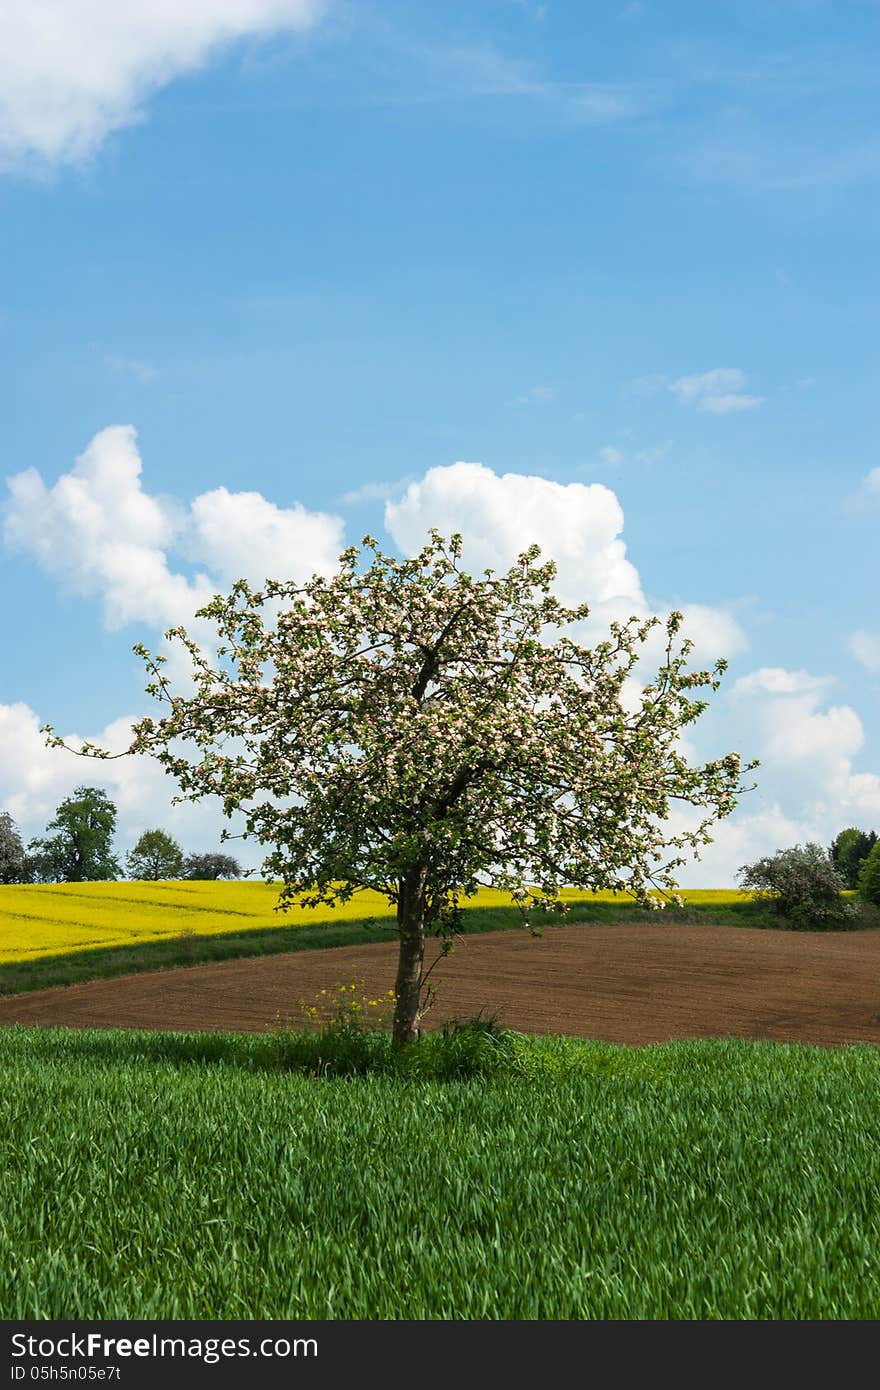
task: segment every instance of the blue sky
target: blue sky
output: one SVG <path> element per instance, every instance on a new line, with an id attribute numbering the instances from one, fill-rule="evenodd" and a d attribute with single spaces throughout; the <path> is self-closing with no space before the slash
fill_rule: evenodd
<path id="1" fill-rule="evenodd" d="M 107 785 L 120 805 L 120 846 L 154 823 L 169 826 L 193 849 L 214 847 L 221 822 L 209 808 L 167 808 L 173 787 L 138 760 L 96 767 L 42 746 L 40 723 L 79 737 L 121 736 L 148 704 L 132 645 L 190 617 L 196 596 L 266 562 L 309 573 L 370 529 L 391 549 L 415 548 L 431 524 L 462 530 L 473 558 L 502 565 L 534 538 L 560 559 L 561 582 L 603 616 L 685 607 L 700 654 L 731 658 L 725 683 L 693 737 L 695 754 L 761 756 L 759 783 L 686 881 L 720 887 L 746 859 L 855 824 L 880 829 L 880 620 L 877 616 L 880 461 L 877 450 L 878 4 L 870 0 L 796 0 L 728 5 L 623 0 L 418 4 L 301 0 L 69 1 L 0 15 L 0 434 L 6 639 L 0 670 L 0 800 L 28 835 L 40 833 L 59 799 L 83 779 Z"/>

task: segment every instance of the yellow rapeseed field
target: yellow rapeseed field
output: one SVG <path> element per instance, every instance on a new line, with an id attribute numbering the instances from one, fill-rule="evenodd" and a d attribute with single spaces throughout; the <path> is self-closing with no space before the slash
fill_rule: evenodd
<path id="1" fill-rule="evenodd" d="M 157 882 L 102 882 L 0 886 L 0 965 L 102 948 L 141 944 L 192 932 L 199 936 L 324 922 L 393 916 L 393 910 L 385 897 L 367 890 L 357 894 L 348 904 L 334 908 L 304 909 L 295 906 L 283 914 L 274 911 L 281 885 L 262 882 L 161 881 Z M 735 890 L 689 890 L 682 893 L 686 901 L 723 903 L 742 900 Z M 485 888 L 466 904 L 477 907 L 510 906 L 509 895 Z M 593 895 L 566 889 L 562 895 L 569 900 L 627 901 L 627 895 L 604 892 Z"/>

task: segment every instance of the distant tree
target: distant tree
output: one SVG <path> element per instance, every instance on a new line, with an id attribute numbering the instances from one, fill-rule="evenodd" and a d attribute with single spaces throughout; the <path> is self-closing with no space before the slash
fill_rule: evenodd
<path id="1" fill-rule="evenodd" d="M 144 832 L 126 858 L 126 871 L 129 878 L 139 880 L 168 880 L 181 878 L 184 874 L 184 858 L 182 848 L 171 836 L 161 829 L 152 829 Z"/>
<path id="2" fill-rule="evenodd" d="M 54 820 L 48 824 L 47 831 L 56 833 L 30 841 L 28 859 L 33 877 L 38 882 L 113 880 L 121 875 L 120 865 L 112 852 L 112 838 L 115 830 L 117 810 L 105 792 L 99 788 L 80 786 L 58 806 Z"/>
<path id="3" fill-rule="evenodd" d="M 0 814 L 0 884 L 10 884 L 28 881 L 29 871 L 25 849 L 22 841 L 11 815 L 3 810 Z"/>
<path id="4" fill-rule="evenodd" d="M 220 853 L 188 854 L 184 866 L 184 877 L 188 879 L 211 880 L 242 877 L 242 869 L 233 857 Z"/>
<path id="5" fill-rule="evenodd" d="M 880 841 L 876 841 L 866 858 L 862 861 L 857 886 L 860 898 L 880 907 Z"/>
<path id="6" fill-rule="evenodd" d="M 775 910 L 794 928 L 820 930 L 850 926 L 857 910 L 842 897 L 843 881 L 832 863 L 828 852 L 818 844 L 809 843 L 804 846 L 798 845 L 739 868 L 738 875 L 745 889 L 751 889 L 756 898 L 771 901 Z"/>
<path id="7" fill-rule="evenodd" d="M 847 889 L 856 889 L 861 865 L 868 856 L 877 842 L 877 835 L 874 831 L 867 832 L 857 827 L 849 827 L 839 833 L 830 848 L 830 856 Z"/>

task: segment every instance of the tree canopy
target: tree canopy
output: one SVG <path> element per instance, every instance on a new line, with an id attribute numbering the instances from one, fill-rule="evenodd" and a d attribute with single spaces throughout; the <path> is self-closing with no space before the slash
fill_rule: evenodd
<path id="1" fill-rule="evenodd" d="M 113 880 L 121 875 L 120 865 L 112 852 L 112 841 L 115 830 L 117 813 L 115 805 L 102 789 L 79 785 L 71 795 L 59 804 L 54 819 L 47 825 L 47 831 L 56 833 L 30 841 L 28 860 L 34 879 L 38 882 Z"/>
<path id="2" fill-rule="evenodd" d="M 876 841 L 865 859 L 861 862 L 857 886 L 860 897 L 865 901 L 880 907 L 880 841 Z"/>
<path id="3" fill-rule="evenodd" d="M 0 814 L 0 884 L 20 883 L 28 880 L 30 871 L 27 865 L 25 849 L 16 825 L 10 813 L 3 810 Z"/>
<path id="4" fill-rule="evenodd" d="M 143 832 L 136 844 L 126 857 L 126 872 L 131 879 L 152 881 L 180 879 L 184 872 L 184 857 L 180 845 L 166 832 L 161 829 L 151 829 Z"/>
<path id="5" fill-rule="evenodd" d="M 338 572 L 300 584 L 271 580 L 255 591 L 243 579 L 198 611 L 218 626 L 217 662 L 179 627 L 166 634 L 189 651 L 194 693 L 173 694 L 160 657 L 137 645 L 151 675 L 147 688 L 165 707 L 159 717 L 139 720 L 129 752 L 152 754 L 174 776 L 186 801 L 217 795 L 227 816 L 243 812 L 247 835 L 274 847 L 264 862 L 265 876 L 283 881 L 280 903 L 333 904 L 366 887 L 384 893 L 396 908 L 400 944 L 393 1033 L 398 1044 L 418 1037 L 426 933 L 452 934 L 461 904 L 484 882 L 508 891 L 527 915 L 559 903 L 560 887 L 624 888 L 644 902 L 652 886 L 673 892 L 676 869 L 710 840 L 709 827 L 735 808 L 745 770 L 738 752 L 692 767 L 676 740 L 707 706 L 699 691 L 718 688 L 725 661 L 708 670 L 688 670 L 691 642 L 679 640 L 682 613 L 669 614 L 659 672 L 642 687 L 632 674 L 657 618 L 611 623 L 608 639 L 588 649 L 574 635 L 590 608 L 564 606 L 551 592 L 556 567 L 531 546 L 504 575 L 488 570 L 474 578 L 461 567 L 462 539 L 432 533 L 422 552 L 405 561 L 386 556 L 371 536 L 362 542 L 371 559 L 353 546 L 341 554 Z M 692 828 L 671 832 L 666 824 L 673 802 L 702 811 Z M 108 757 L 108 751 L 85 744 L 83 754 Z M 62 742 L 47 725 L 49 743 Z"/>
<path id="6" fill-rule="evenodd" d="M 873 831 L 868 832 L 857 827 L 849 827 L 839 832 L 830 848 L 830 856 L 835 868 L 840 875 L 847 889 L 856 889 L 861 866 L 871 852 L 877 840 L 877 834 Z"/>
<path id="7" fill-rule="evenodd" d="M 217 880 L 225 878 L 238 878 L 242 876 L 242 868 L 236 859 L 226 854 L 209 852 L 189 854 L 186 858 L 183 869 L 183 876 L 188 879 L 201 880 Z"/>

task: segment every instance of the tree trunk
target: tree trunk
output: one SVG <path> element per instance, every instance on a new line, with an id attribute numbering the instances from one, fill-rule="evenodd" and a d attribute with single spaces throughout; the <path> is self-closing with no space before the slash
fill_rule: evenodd
<path id="1" fill-rule="evenodd" d="M 396 1047 L 416 1041 L 420 1035 L 419 1023 L 425 942 L 425 894 L 427 871 L 425 865 L 417 864 L 401 880 L 397 912 L 400 945 L 398 967 L 395 989 L 396 1000 L 393 1027 L 393 1042 Z"/>

